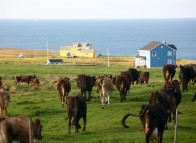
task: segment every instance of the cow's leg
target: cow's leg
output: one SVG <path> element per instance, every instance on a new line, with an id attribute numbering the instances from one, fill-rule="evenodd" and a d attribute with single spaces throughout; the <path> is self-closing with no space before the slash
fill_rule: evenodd
<path id="1" fill-rule="evenodd" d="M 122 104 L 123 100 L 123 94 L 121 90 L 120 92 L 120 101 Z"/>
<path id="2" fill-rule="evenodd" d="M 86 131 L 86 113 L 83 117 L 84 127 L 83 125 L 82 131 Z"/>
<path id="3" fill-rule="evenodd" d="M 82 127 L 79 125 L 79 118 L 77 114 L 75 117 L 75 132 L 76 134 L 79 133 L 78 129 Z"/>
<path id="4" fill-rule="evenodd" d="M 88 101 L 91 101 L 91 91 L 88 91 Z"/>
<path id="5" fill-rule="evenodd" d="M 61 97 L 61 104 L 63 108 L 64 106 L 64 102 L 65 98 L 63 94 Z"/>
<path id="6" fill-rule="evenodd" d="M 158 131 L 158 143 L 162 143 L 162 141 L 163 131 Z"/>
<path id="7" fill-rule="evenodd" d="M 102 109 L 104 109 L 104 96 L 101 97 Z"/>
<path id="8" fill-rule="evenodd" d="M 71 134 L 71 118 L 73 117 L 69 117 L 68 120 L 68 134 Z"/>
<path id="9" fill-rule="evenodd" d="M 152 130 L 149 130 L 146 135 L 146 143 L 150 143 L 150 137 L 152 133 Z"/>
<path id="10" fill-rule="evenodd" d="M 110 103 L 110 96 L 111 95 L 107 94 L 108 106 Z"/>

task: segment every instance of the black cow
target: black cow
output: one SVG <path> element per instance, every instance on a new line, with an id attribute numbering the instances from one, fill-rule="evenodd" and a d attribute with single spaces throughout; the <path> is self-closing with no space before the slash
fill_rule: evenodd
<path id="1" fill-rule="evenodd" d="M 184 92 L 185 90 L 188 91 L 188 84 L 191 79 L 195 79 L 196 75 L 196 64 L 187 64 L 189 65 L 180 66 L 179 77 L 180 80 L 182 84 L 182 91 Z"/>
<path id="2" fill-rule="evenodd" d="M 62 108 L 64 106 L 64 102 L 67 103 L 67 98 L 69 93 L 71 89 L 71 84 L 69 80 L 69 78 L 65 77 L 64 78 L 60 78 L 57 82 L 57 89 L 59 92 L 60 97 L 61 101 Z M 66 100 L 65 102 L 65 98 L 66 96 Z"/>
<path id="3" fill-rule="evenodd" d="M 76 82 L 79 89 L 80 87 L 81 91 L 81 95 L 85 95 L 86 101 L 87 99 L 86 94 L 86 90 L 88 93 L 88 101 L 91 101 L 91 93 L 92 89 L 95 84 L 95 80 L 96 80 L 95 76 L 90 77 L 92 76 L 81 75 L 77 75 L 79 76 L 77 77 Z"/>
<path id="4" fill-rule="evenodd" d="M 29 84 L 32 80 L 33 79 L 37 78 L 36 77 L 35 73 L 34 75 L 25 75 L 15 76 L 15 81 L 16 85 L 19 85 L 19 82 L 26 82 L 28 85 L 29 88 Z"/>
<path id="5" fill-rule="evenodd" d="M 138 84 L 139 76 L 139 71 L 136 70 L 138 69 L 130 68 L 128 70 L 129 77 L 131 77 L 131 81 L 132 85 L 134 85 L 134 81 L 136 81 L 136 84 Z"/>
<path id="6" fill-rule="evenodd" d="M 86 129 L 86 121 L 87 107 L 86 100 L 84 96 L 78 94 L 78 95 L 73 96 L 69 96 L 67 99 L 67 104 L 68 120 L 68 127 L 69 125 L 68 133 L 70 134 L 71 132 L 70 127 L 71 129 L 71 125 L 75 126 L 75 132 L 78 133 L 78 129 L 82 128 L 81 127 L 79 124 L 80 117 L 81 118 L 83 118 L 84 126 L 82 130 L 85 131 Z"/>
<path id="7" fill-rule="evenodd" d="M 159 143 L 162 143 L 163 134 L 167 120 L 167 114 L 165 108 L 159 103 L 157 103 L 153 105 L 142 105 L 139 115 L 139 116 L 131 114 L 127 114 L 123 117 L 122 122 L 123 126 L 127 128 L 128 127 L 125 123 L 125 119 L 126 120 L 129 115 L 130 117 L 130 115 L 139 117 L 142 123 L 145 135 L 146 135 L 146 143 L 149 143 L 151 139 L 152 140 L 158 140 Z"/>
<path id="8" fill-rule="evenodd" d="M 172 98 L 171 96 L 164 92 L 160 91 L 159 92 L 158 91 L 151 93 L 151 94 L 149 98 L 149 105 L 154 105 L 152 104 L 158 103 L 162 104 L 165 109 L 167 112 L 167 117 L 170 122 L 171 122 L 171 113 L 175 112 L 176 106 L 175 98 Z M 168 129 L 167 123 L 166 125 L 166 129 Z"/>
<path id="9" fill-rule="evenodd" d="M 177 65 L 167 64 L 163 66 L 163 74 L 165 81 L 169 81 L 167 80 L 171 79 L 171 82 L 174 76 L 175 76 L 176 70 L 176 66 Z"/>

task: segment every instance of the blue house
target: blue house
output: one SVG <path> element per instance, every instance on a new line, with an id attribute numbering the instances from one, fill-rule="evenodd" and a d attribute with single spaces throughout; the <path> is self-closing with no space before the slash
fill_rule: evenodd
<path id="1" fill-rule="evenodd" d="M 144 67 L 148 68 L 159 67 L 163 67 L 163 65 L 167 64 L 171 64 L 176 65 L 176 52 L 177 48 L 172 44 L 166 44 L 166 42 L 165 41 L 161 42 L 157 41 L 153 41 L 146 45 L 142 48 L 138 50 L 138 56 L 136 56 L 135 61 L 135 67 Z"/>

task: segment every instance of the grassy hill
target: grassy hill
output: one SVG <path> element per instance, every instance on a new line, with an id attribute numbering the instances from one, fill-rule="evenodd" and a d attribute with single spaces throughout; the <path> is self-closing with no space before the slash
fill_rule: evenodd
<path id="1" fill-rule="evenodd" d="M 114 76 L 119 74 L 122 70 L 123 72 L 133 65 L 133 57 L 111 57 L 110 67 L 107 67 L 107 57 L 101 57 L 94 59 L 69 59 L 63 58 L 65 65 L 45 65 L 46 57 L 44 56 L 37 56 L 32 58 L 32 57 L 20 59 L 16 57 L 0 57 L 0 76 L 2 77 L 3 85 L 10 88 L 11 98 L 11 102 L 8 108 L 8 116 L 12 117 L 19 116 L 26 116 L 31 117 L 33 120 L 39 117 L 43 125 L 43 129 L 42 133 L 43 137 L 43 141 L 36 141 L 34 142 L 53 143 L 63 143 L 67 142 L 80 143 L 141 143 L 145 142 L 144 134 L 140 120 L 135 117 L 130 117 L 125 121 L 131 128 L 125 129 L 120 123 L 123 116 L 128 113 L 138 114 L 142 104 L 147 104 L 149 93 L 159 90 L 163 87 L 164 81 L 162 73 L 162 69 L 138 69 L 142 71 L 150 71 L 150 77 L 149 84 L 137 85 L 131 85 L 130 92 L 127 96 L 127 100 L 120 104 L 120 97 L 116 88 L 112 94 L 110 105 L 105 107 L 105 109 L 101 109 L 101 105 L 98 93 L 96 91 L 96 87 L 93 88 L 92 95 L 92 101 L 87 103 L 87 127 L 86 132 L 79 131 L 79 134 L 75 134 L 75 130 L 73 126 L 71 130 L 71 135 L 68 134 L 67 115 L 66 107 L 61 107 L 59 95 L 56 89 L 56 85 L 54 81 L 61 77 L 67 76 L 71 78 L 72 90 L 71 88 L 70 97 L 81 92 L 77 87 L 74 80 L 78 74 L 95 75 L 95 76 L 109 74 Z M 191 102 L 193 96 L 196 91 L 196 87 L 191 84 L 189 86 L 189 92 L 182 93 L 182 101 L 179 107 L 180 115 L 179 113 L 178 128 L 178 142 L 189 143 L 194 143 L 196 140 L 196 126 L 195 122 L 196 112 L 196 106 L 195 102 Z M 36 74 L 41 83 L 38 89 L 28 88 L 26 83 L 22 83 L 17 87 L 14 82 L 14 76 L 21 74 Z M 163 142 L 166 143 L 172 143 L 174 139 L 174 123 L 171 121 L 168 125 L 169 130 L 164 131 Z M 178 79 L 178 73 L 179 69 L 177 69 L 177 73 L 173 79 Z M 183 61 L 184 65 L 185 64 L 190 62 Z M 50 56 L 51 59 L 54 56 Z M 80 123 L 83 123 L 81 119 Z"/>

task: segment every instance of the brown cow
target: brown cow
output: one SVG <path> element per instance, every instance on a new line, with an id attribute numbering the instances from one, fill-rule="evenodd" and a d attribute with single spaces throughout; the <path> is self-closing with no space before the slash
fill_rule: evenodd
<path id="1" fill-rule="evenodd" d="M 39 79 L 38 78 L 34 78 L 33 80 L 32 78 L 32 85 L 34 88 L 38 88 L 38 87 L 40 83 Z"/>
<path id="2" fill-rule="evenodd" d="M 167 80 L 171 79 L 171 82 L 174 76 L 175 76 L 176 70 L 176 66 L 177 65 L 167 64 L 163 66 L 163 74 L 165 81 L 169 81 Z"/>
<path id="3" fill-rule="evenodd" d="M 29 88 L 29 84 L 32 80 L 32 79 L 36 78 L 36 77 L 35 73 L 34 75 L 25 75 L 15 76 L 15 81 L 16 85 L 19 85 L 19 82 L 26 82 L 28 85 Z"/>
<path id="4" fill-rule="evenodd" d="M 130 82 L 129 78 L 125 75 L 120 74 L 122 75 L 118 76 L 117 76 L 113 78 L 113 84 L 115 84 L 117 89 L 118 89 L 118 90 L 120 94 L 120 101 L 123 102 L 123 100 L 126 100 L 127 92 L 130 88 L 131 83 Z"/>
<path id="5" fill-rule="evenodd" d="M 87 130 L 86 129 L 86 122 L 87 106 L 85 97 L 79 94 L 74 96 L 69 96 L 67 99 L 67 105 L 68 121 L 68 127 L 69 125 L 68 133 L 71 134 L 71 125 L 75 126 L 75 133 L 78 133 L 78 129 L 82 128 L 81 127 L 79 124 L 80 117 L 81 118 L 83 118 L 84 126 L 82 130 L 83 131 Z"/>
<path id="6" fill-rule="evenodd" d="M 139 81 L 141 84 L 146 83 L 148 84 L 150 73 L 148 72 L 139 72 Z"/>
<path id="7" fill-rule="evenodd" d="M 102 110 L 104 107 L 104 99 L 106 100 L 106 104 L 108 104 L 109 106 L 110 101 L 109 103 L 110 99 L 110 96 L 113 91 L 113 86 L 112 79 L 104 76 L 99 76 L 101 77 L 97 77 L 96 82 L 97 90 L 100 96 L 102 105 Z"/>
<path id="8" fill-rule="evenodd" d="M 10 96 L 9 89 L 6 89 L 2 87 L 0 87 L 0 114 L 2 115 L 6 115 L 7 113 L 7 109 L 9 105 L 10 101 Z"/>
<path id="9" fill-rule="evenodd" d="M 42 139 L 41 133 L 42 127 L 41 123 L 40 125 L 40 120 L 38 119 L 34 122 L 29 118 L 24 117 L 20 117 L 10 118 L 6 116 L 0 116 L 0 142 L 3 143 L 11 143 L 15 141 L 17 142 L 24 143 L 32 143 L 34 138 L 40 140 Z"/>
<path id="10" fill-rule="evenodd" d="M 165 126 L 167 122 L 167 114 L 165 108 L 159 103 L 157 103 L 153 105 L 142 105 L 139 115 L 139 116 L 131 114 L 126 114 L 123 118 L 121 122 L 122 122 L 123 126 L 127 128 L 128 127 L 125 123 L 125 121 L 129 115 L 139 117 L 142 123 L 145 135 L 146 135 L 146 143 L 149 143 L 151 139 L 152 141 L 157 139 L 159 143 L 162 143 L 163 134 L 165 127 Z"/>
<path id="11" fill-rule="evenodd" d="M 64 105 L 64 101 L 67 105 L 67 98 L 69 93 L 71 89 L 71 84 L 69 80 L 69 78 L 65 77 L 64 78 L 60 78 L 57 82 L 57 89 L 59 92 L 61 102 L 62 108 Z M 66 96 L 66 100 L 65 102 L 65 98 Z"/>

